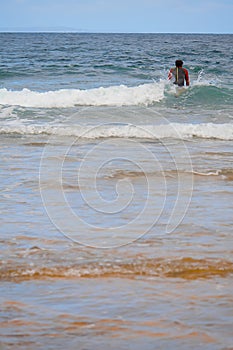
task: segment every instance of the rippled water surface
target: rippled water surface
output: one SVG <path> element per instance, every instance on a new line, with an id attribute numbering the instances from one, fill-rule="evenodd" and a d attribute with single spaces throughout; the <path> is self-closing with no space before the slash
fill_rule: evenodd
<path id="1" fill-rule="evenodd" d="M 232 238 L 233 216 L 233 127 L 232 82 L 233 68 L 232 35 L 86 34 L 1 34 L 0 93 L 1 180 L 0 185 L 0 249 L 1 309 L 0 328 L 2 349 L 141 349 L 185 349 L 232 350 L 233 299 L 232 295 L 233 281 Z M 190 74 L 191 86 L 181 93 L 167 79 L 167 72 L 177 58 L 182 58 Z"/>

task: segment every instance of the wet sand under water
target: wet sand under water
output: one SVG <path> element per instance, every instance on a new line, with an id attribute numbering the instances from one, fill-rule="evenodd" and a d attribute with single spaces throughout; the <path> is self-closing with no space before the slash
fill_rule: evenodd
<path id="1" fill-rule="evenodd" d="M 29 279 L 18 283 L 4 282 L 2 292 L 3 299 L 1 315 L 1 349 L 72 349 L 158 349 L 232 349 L 232 307 L 233 303 L 232 286 L 227 279 L 216 276 L 211 279 L 192 279 L 149 277 L 119 278 L 115 277 L 77 278 L 46 278 L 42 280 Z"/>
<path id="2" fill-rule="evenodd" d="M 230 205 L 232 196 L 232 171 L 230 164 L 232 155 L 224 145 L 224 150 L 215 155 L 211 142 L 207 150 L 198 143 L 192 143 L 190 151 L 194 162 L 193 173 L 182 171 L 180 176 L 183 186 L 193 176 L 193 195 L 187 212 L 177 229 L 169 234 L 163 233 L 167 222 L 166 210 L 152 230 L 143 236 L 138 235 L 144 223 L 132 233 L 128 228 L 126 234 L 133 242 L 123 247 L 108 249 L 92 249 L 74 242 L 61 234 L 49 220 L 42 203 L 38 185 L 38 166 L 44 144 L 38 139 L 38 145 L 32 142 L 17 140 L 20 145 L 5 146 L 3 166 L 4 175 L 1 208 L 3 214 L 1 243 L 1 314 L 0 321 L 1 349 L 38 350 L 46 349 L 110 350 L 152 350 L 156 349 L 167 350 L 228 350 L 232 349 L 233 300 L 232 223 L 232 209 Z M 100 175 L 100 184 L 107 194 L 112 188 L 104 187 L 105 182 L 112 184 L 119 180 L 128 178 L 138 191 L 138 197 L 141 201 L 144 186 L 143 173 L 139 170 L 132 170 L 127 167 L 111 168 L 109 172 Z M 81 207 L 78 198 L 79 185 L 76 180 L 76 157 L 67 157 L 68 171 L 62 188 L 75 208 Z M 174 195 L 177 188 L 177 173 L 168 162 L 163 174 L 168 186 L 168 199 Z M 159 189 L 160 174 L 148 171 L 147 178 Z M 44 190 L 56 193 L 58 188 L 53 179 L 49 178 Z M 104 226 L 97 231 L 98 244 L 105 238 Z M 93 237 L 87 231 L 82 236 L 88 243 Z M 156 204 L 160 204 L 158 190 L 155 194 Z M 91 193 L 92 187 L 85 186 L 85 190 Z M 202 162 L 202 155 L 207 156 L 206 163 Z M 157 150 L 159 144 L 150 144 Z M 166 154 L 161 154 L 161 159 L 166 159 Z M 83 210 L 84 218 L 89 215 Z M 137 210 L 137 202 L 132 211 Z M 182 192 L 184 200 L 187 193 Z"/>

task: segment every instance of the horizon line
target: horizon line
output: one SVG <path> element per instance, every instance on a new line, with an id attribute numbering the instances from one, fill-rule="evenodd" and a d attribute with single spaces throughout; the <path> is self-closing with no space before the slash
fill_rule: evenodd
<path id="1" fill-rule="evenodd" d="M 67 34 L 71 33 L 76 34 L 74 33 L 81 34 L 203 34 L 228 35 L 232 35 L 233 33 L 229 32 L 186 32 L 182 31 L 176 32 L 153 32 L 147 31 L 143 32 L 129 31 L 126 32 L 122 31 L 108 31 L 110 32 L 104 31 L 99 31 L 79 30 L 75 30 L 69 29 L 65 30 L 59 29 L 48 29 L 29 30 L 23 29 L 23 28 L 18 30 L 10 29 L 6 30 L 0 28 L 0 33 L 20 33 L 24 34 L 29 33 L 30 34 L 36 33 L 41 34 L 46 33 L 60 33 Z"/>

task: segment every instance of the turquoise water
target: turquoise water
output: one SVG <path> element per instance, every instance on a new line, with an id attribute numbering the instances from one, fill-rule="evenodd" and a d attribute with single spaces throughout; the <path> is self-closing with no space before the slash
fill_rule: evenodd
<path id="1" fill-rule="evenodd" d="M 1 349 L 142 349 L 197 349 L 226 350 L 232 347 L 232 284 L 233 263 L 232 259 L 233 191 L 233 115 L 232 92 L 233 64 L 233 35 L 150 34 L 28 34 L 0 33 L 0 82 L 1 194 L 0 201 L 1 223 L 0 233 L 1 325 Z M 166 79 L 169 70 L 177 58 L 181 58 L 190 75 L 191 85 L 182 94 Z"/>

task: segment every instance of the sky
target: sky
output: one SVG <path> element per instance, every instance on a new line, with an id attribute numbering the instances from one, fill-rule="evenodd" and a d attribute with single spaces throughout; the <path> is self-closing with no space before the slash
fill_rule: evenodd
<path id="1" fill-rule="evenodd" d="M 0 31 L 67 31 L 90 32 L 106 32 L 117 33 L 121 32 L 134 33 L 233 33 L 233 0 L 0 0 Z"/>

